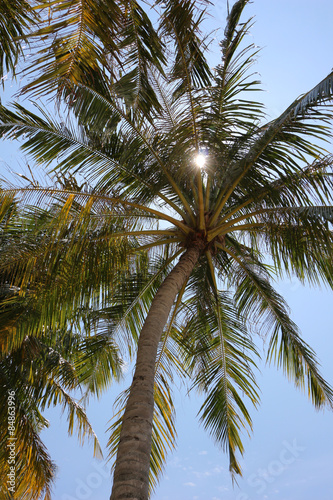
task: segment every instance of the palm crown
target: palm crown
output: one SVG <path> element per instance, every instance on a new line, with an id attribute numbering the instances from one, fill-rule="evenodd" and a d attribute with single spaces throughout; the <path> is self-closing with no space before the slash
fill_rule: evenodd
<path id="1" fill-rule="evenodd" d="M 117 351 L 126 336 L 126 347 L 138 344 L 136 370 L 131 388 L 123 397 L 126 412 L 121 411 L 111 428 L 111 453 L 118 451 L 112 500 L 126 491 L 130 498 L 146 498 L 148 491 L 147 471 L 150 463 L 153 484 L 164 460 L 167 445 L 172 446 L 175 435 L 170 387 L 174 371 L 189 378 L 206 396 L 201 409 L 201 419 L 214 438 L 228 451 L 232 473 L 241 473 L 235 452 L 243 452 L 241 429 L 252 426 L 246 400 L 257 406 L 259 399 L 254 373 L 258 352 L 246 326 L 252 322 L 269 337 L 267 355 L 300 387 L 305 388 L 316 407 L 333 404 L 333 391 L 320 375 L 312 349 L 303 342 L 282 298 L 272 286 L 272 279 L 286 273 L 317 284 L 321 279 L 332 286 L 332 198 L 331 155 L 315 143 L 319 139 L 328 139 L 333 73 L 308 93 L 296 100 L 281 116 L 266 124 L 262 105 L 246 96 L 259 88 L 249 73 L 257 49 L 243 43 L 252 21 L 240 23 L 240 17 L 247 0 L 238 0 L 230 11 L 222 43 L 222 63 L 211 72 L 205 58 L 205 43 L 199 31 L 203 13 L 193 2 L 164 2 L 157 33 L 139 5 L 131 3 L 131 20 L 122 25 L 125 11 L 121 2 L 114 4 L 116 16 L 107 20 L 110 31 L 126 26 L 118 46 L 107 45 L 108 59 L 92 45 L 96 66 L 81 63 L 70 73 L 71 63 L 63 57 L 57 68 L 43 55 L 46 72 L 28 88 L 49 90 L 56 85 L 59 97 L 66 97 L 73 118 L 64 125 L 51 119 L 41 108 L 38 115 L 16 104 L 13 111 L 1 108 L 1 129 L 10 137 L 24 138 L 22 147 L 36 161 L 59 173 L 57 185 L 41 186 L 33 179 L 27 187 L 3 189 L 3 242 L 25 231 L 21 249 L 12 255 L 2 242 L 2 281 L 20 290 L 4 300 L 4 322 L 9 307 L 23 308 L 26 313 L 17 316 L 15 327 L 9 325 L 4 357 L 21 348 L 27 337 L 36 343 L 45 337 L 53 346 L 62 328 L 79 349 L 64 350 L 77 370 L 75 381 L 94 393 L 107 386 L 122 362 Z M 57 30 L 71 26 L 72 18 L 56 25 Z M 60 61 L 63 43 L 52 48 Z M 104 43 L 107 35 L 96 30 L 96 38 Z M 146 473 L 135 469 L 138 455 Z M 135 484 L 130 492 L 126 483 L 129 479 Z M 174 56 L 166 65 L 166 54 Z M 85 338 L 95 327 L 92 339 Z M 13 196 L 22 197 L 19 206 Z M 39 246 L 31 244 L 38 237 Z"/>

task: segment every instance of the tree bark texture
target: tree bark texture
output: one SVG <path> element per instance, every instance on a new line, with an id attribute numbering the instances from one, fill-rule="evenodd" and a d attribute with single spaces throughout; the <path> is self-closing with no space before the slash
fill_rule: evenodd
<path id="1" fill-rule="evenodd" d="M 198 260 L 200 253 L 200 248 L 189 248 L 182 256 L 179 261 L 161 285 L 152 303 L 141 332 L 139 339 L 135 371 L 123 419 L 115 467 L 113 487 L 110 500 L 122 500 L 126 499 L 139 500 L 148 500 L 150 457 L 152 441 L 152 427 L 154 407 L 154 374 L 158 346 L 165 326 L 175 299 L 182 286 L 186 282 Z"/>

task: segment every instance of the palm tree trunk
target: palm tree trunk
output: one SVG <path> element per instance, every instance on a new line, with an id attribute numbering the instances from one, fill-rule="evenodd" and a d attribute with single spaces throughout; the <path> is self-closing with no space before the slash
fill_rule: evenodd
<path id="1" fill-rule="evenodd" d="M 161 285 L 154 299 L 140 334 L 135 371 L 126 408 L 124 413 L 116 461 L 113 486 L 110 500 L 130 499 L 141 500 L 148 500 L 148 488 L 154 405 L 154 374 L 158 345 L 173 304 L 177 294 L 190 275 L 200 255 L 200 248 L 190 248 L 184 253 L 175 267 Z"/>

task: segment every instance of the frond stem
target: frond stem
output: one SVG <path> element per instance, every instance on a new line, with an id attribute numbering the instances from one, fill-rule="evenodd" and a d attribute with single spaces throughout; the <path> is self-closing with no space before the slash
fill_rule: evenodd
<path id="1" fill-rule="evenodd" d="M 186 219 L 186 215 L 192 213 L 190 206 L 187 200 L 172 177 L 167 170 L 166 167 L 159 156 L 149 142 L 141 132 L 132 122 L 119 106 L 114 103 L 107 100 L 101 95 L 97 92 L 90 88 L 83 85 L 79 85 L 82 87 L 87 89 L 101 100 L 108 106 L 115 109 L 119 114 L 122 118 L 132 129 L 140 138 L 147 147 L 158 163 L 162 169 L 168 180 L 172 186 L 176 194 L 179 198 L 187 212 L 185 213 L 179 209 L 179 207 L 169 200 L 165 197 L 163 197 L 164 201 L 168 200 L 167 203 L 175 210 Z"/>
<path id="2" fill-rule="evenodd" d="M 178 243 L 182 241 L 182 239 L 180 238 L 168 238 L 162 240 L 156 241 L 146 245 L 139 246 L 134 249 L 136 253 L 136 251 L 148 250 L 154 247 L 172 243 Z"/>
<path id="3" fill-rule="evenodd" d="M 78 198 L 87 198 L 99 200 L 109 202 L 113 205 L 118 204 L 135 208 L 154 215 L 159 219 L 165 220 L 180 228 L 183 232 L 187 234 L 193 230 L 184 224 L 180 221 L 164 213 L 159 211 L 143 205 L 118 198 L 114 198 L 107 195 L 93 194 L 89 193 L 79 192 L 68 190 L 64 190 L 51 188 L 35 187 L 30 188 L 19 188 L 15 189 L 13 188 L 2 190 L 3 193 L 9 193 L 32 192 L 32 193 L 36 192 L 49 193 L 52 195 L 60 194 L 61 195 L 68 194 L 66 195 L 72 196 L 73 195 Z"/>

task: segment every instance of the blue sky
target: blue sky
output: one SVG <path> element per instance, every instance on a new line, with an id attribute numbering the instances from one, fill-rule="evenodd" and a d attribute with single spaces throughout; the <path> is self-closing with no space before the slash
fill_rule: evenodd
<path id="1" fill-rule="evenodd" d="M 275 367 L 266 367 L 263 362 L 258 379 L 261 390 L 262 403 L 258 411 L 253 411 L 253 435 L 245 440 L 245 454 L 242 460 L 243 476 L 233 488 L 228 471 L 227 457 L 212 442 L 194 417 L 201 403 L 197 395 L 176 392 L 178 447 L 170 456 L 154 500 L 311 500 L 316 497 L 322 500 L 332 500 L 333 492 L 331 473 L 333 462 L 333 412 L 316 412 L 305 395 L 296 390 Z M 245 9 L 245 18 L 255 15 L 255 24 L 251 30 L 251 40 L 263 49 L 253 70 L 258 72 L 265 91 L 260 97 L 265 103 L 272 118 L 278 115 L 300 94 L 307 91 L 328 74 L 333 66 L 333 3 L 329 0 L 255 0 Z M 92 446 L 87 443 L 81 448 L 74 437 L 67 438 L 66 417 L 59 418 L 59 412 L 53 410 L 46 413 L 51 422 L 50 429 L 43 434 L 44 440 L 59 468 L 57 481 L 54 490 L 54 500 L 100 500 L 109 498 L 111 482 L 108 467 L 92 458 Z M 322 374 L 333 385 L 332 292 L 303 287 L 296 281 L 278 283 L 278 289 L 285 297 L 292 311 L 292 318 L 301 329 L 304 338 L 316 351 L 322 367 Z M 89 406 L 88 415 L 101 442 L 105 446 L 107 438 L 105 433 L 115 399 L 121 387 L 115 385 L 100 401 Z M 5 163 L 9 164 L 12 170 L 19 171 L 24 162 L 17 163 L 14 144 L 1 144 L 0 155 L 0 170 L 5 175 Z M 219 1 L 211 10 L 212 15 L 208 23 L 211 30 L 220 28 L 220 34 L 216 34 L 216 40 L 221 39 L 226 15 L 226 1 Z M 212 56 L 212 66 L 218 63 L 218 50 Z M 259 340 L 260 348 L 264 341 Z"/>

